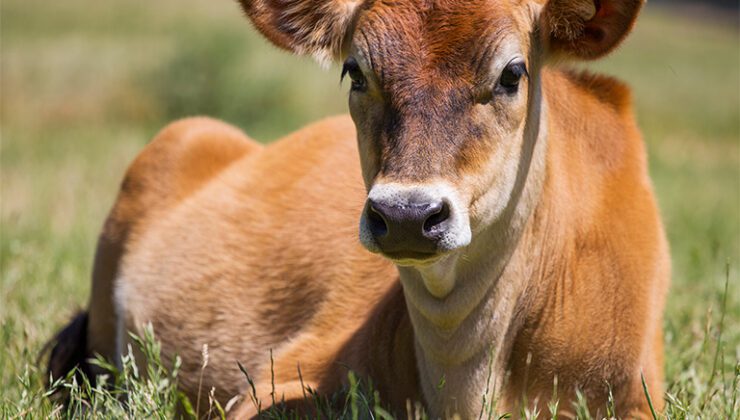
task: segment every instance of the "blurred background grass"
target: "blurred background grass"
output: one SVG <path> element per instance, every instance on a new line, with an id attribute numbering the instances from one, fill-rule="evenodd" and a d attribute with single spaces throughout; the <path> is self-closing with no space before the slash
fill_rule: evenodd
<path id="1" fill-rule="evenodd" d="M 1 25 L 0 262 L 0 322 L 0 393 L 7 402 L 21 397 L 24 390 L 38 390 L 39 376 L 33 360 L 41 345 L 88 298 L 89 276 L 96 237 L 127 165 L 153 134 L 171 119 L 205 113 L 235 123 L 256 139 L 271 140 L 323 116 L 346 112 L 346 88 L 339 85 L 339 69 L 322 70 L 311 61 L 280 52 L 259 37 L 242 16 L 235 1 L 161 0 L 31 2 L 26 0 L 3 0 L 0 5 Z M 626 80 L 634 89 L 637 116 L 649 149 L 651 170 L 672 248 L 674 276 L 665 319 L 667 381 L 674 392 L 695 392 L 681 384 L 691 381 L 706 382 L 713 358 L 705 352 L 718 336 L 720 304 L 728 261 L 731 269 L 724 337 L 720 353 L 730 372 L 740 359 L 740 285 L 737 281 L 740 250 L 740 51 L 735 7 L 725 11 L 673 9 L 659 3 L 648 4 L 630 40 L 609 59 L 589 66 Z M 33 379 L 29 386 L 18 382 L 23 375 Z"/>

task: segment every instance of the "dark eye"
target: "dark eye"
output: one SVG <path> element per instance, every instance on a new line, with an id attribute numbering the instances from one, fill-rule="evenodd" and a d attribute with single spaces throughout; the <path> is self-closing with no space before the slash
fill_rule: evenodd
<path id="1" fill-rule="evenodd" d="M 508 93 L 515 93 L 518 89 L 519 83 L 523 76 L 528 76 L 528 75 L 525 63 L 520 61 L 515 61 L 508 64 L 504 69 L 500 77 L 497 89 L 498 90 Z"/>
<path id="2" fill-rule="evenodd" d="M 354 58 L 350 57 L 345 62 L 343 66 L 341 76 L 341 80 L 348 74 L 351 80 L 351 90 L 354 91 L 361 92 L 365 90 L 367 85 L 366 80 L 357 62 Z"/>

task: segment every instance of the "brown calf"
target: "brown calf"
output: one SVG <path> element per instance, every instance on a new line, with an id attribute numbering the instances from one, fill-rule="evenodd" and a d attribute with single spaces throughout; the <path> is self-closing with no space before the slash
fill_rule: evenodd
<path id="1" fill-rule="evenodd" d="M 278 46 L 325 61 L 344 59 L 343 75 L 351 79 L 350 116 L 324 119 L 264 148 L 225 123 L 203 118 L 181 120 L 165 128 L 131 165 L 99 241 L 89 310 L 61 336 L 52 371 L 69 366 L 70 348 L 119 360 L 129 330 L 137 332 L 151 321 L 167 356 L 183 356 L 182 389 L 194 399 L 198 390 L 201 345 L 209 345 L 211 361 L 204 373 L 204 390 L 213 386 L 222 402 L 248 390 L 237 361 L 256 377 L 257 396 L 269 402 L 273 375 L 278 399 L 303 400 L 304 385 L 329 395 L 345 385 L 348 369 L 373 379 L 382 399 L 395 413 L 404 413 L 407 399 L 421 401 L 431 416 L 475 417 L 494 400 L 497 412 L 547 406 L 556 382 L 562 415 L 568 415 L 578 390 L 600 411 L 612 391 L 619 416 L 643 415 L 649 411 L 641 386 L 641 372 L 658 408 L 662 405 L 662 311 L 670 274 L 668 250 L 647 173 L 644 147 L 633 118 L 628 89 L 611 78 L 548 68 L 556 60 L 597 58 L 611 50 L 628 34 L 641 6 L 641 0 L 241 0 L 245 12 L 259 30 Z M 257 409 L 247 400 L 231 413 L 238 418 L 253 416 Z"/>

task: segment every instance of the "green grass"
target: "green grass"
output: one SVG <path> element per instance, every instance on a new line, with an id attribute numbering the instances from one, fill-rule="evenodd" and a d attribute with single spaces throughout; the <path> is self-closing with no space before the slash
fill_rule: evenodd
<path id="1" fill-rule="evenodd" d="M 323 71 L 311 61 L 279 52 L 255 34 L 232 1 L 178 0 L 102 2 L 71 0 L 41 4 L 22 0 L 5 0 L 0 4 L 2 85 L 0 167 L 0 417 L 41 417 L 66 414 L 44 397 L 43 372 L 35 357 L 46 339 L 77 309 L 86 305 L 95 239 L 127 164 L 154 133 L 171 119 L 194 114 L 209 114 L 236 124 L 258 139 L 270 140 L 323 116 L 346 112 L 346 87 L 340 87 L 338 69 Z M 592 66 L 624 79 L 634 88 L 637 115 L 650 153 L 651 172 L 671 244 L 674 275 L 664 323 L 666 343 L 667 416 L 718 418 L 737 416 L 740 369 L 740 149 L 740 52 L 737 29 L 676 15 L 648 6 L 630 40 L 613 57 Z M 160 372 L 145 380 L 130 373 L 119 380 L 130 390 L 128 407 L 123 407 L 108 390 L 89 390 L 106 412 L 136 418 L 148 415 L 171 416 L 177 399 L 175 372 Z M 100 411 L 82 408 L 75 413 L 93 416 Z M 84 385 L 72 390 L 83 393 Z"/>

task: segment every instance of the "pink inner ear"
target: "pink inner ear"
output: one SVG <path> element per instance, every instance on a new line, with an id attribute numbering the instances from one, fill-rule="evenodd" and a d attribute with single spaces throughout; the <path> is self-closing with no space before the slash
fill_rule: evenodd
<path id="1" fill-rule="evenodd" d="M 604 3 L 600 0 L 594 0 L 594 4 L 597 10 L 594 16 L 586 25 L 584 29 L 584 34 L 591 42 L 600 43 L 605 40 L 606 34 L 604 28 L 604 19 L 606 18 L 614 12 L 614 7 L 608 2 Z"/>
<path id="2" fill-rule="evenodd" d="M 603 3 L 599 0 L 595 0 L 594 3 L 597 11 L 595 15 L 591 20 L 592 22 L 601 19 L 605 18 L 611 14 L 614 10 L 614 8 L 609 2 Z"/>
<path id="3" fill-rule="evenodd" d="M 616 47 L 629 32 L 638 13 L 645 0 L 548 0 L 546 11 L 553 49 L 583 59 L 595 59 L 603 56 Z M 594 8 L 586 12 L 586 7 L 574 8 L 574 4 L 586 6 L 585 1 L 589 1 Z M 593 16 L 589 19 L 584 15 L 593 12 Z"/>

